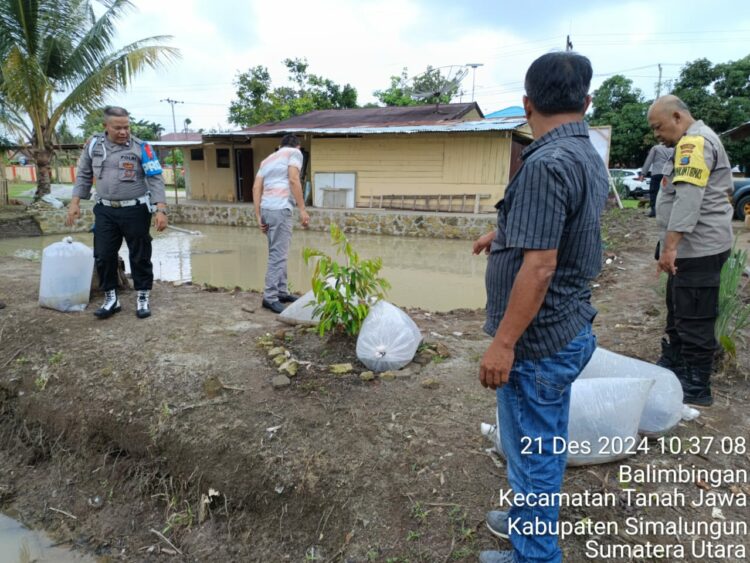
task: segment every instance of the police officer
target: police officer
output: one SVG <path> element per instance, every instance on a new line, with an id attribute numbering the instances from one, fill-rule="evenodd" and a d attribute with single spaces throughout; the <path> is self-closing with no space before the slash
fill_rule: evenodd
<path id="1" fill-rule="evenodd" d="M 658 98 L 649 109 L 648 122 L 658 140 L 666 145 L 675 147 L 674 159 L 665 165 L 663 183 L 656 202 L 657 223 L 663 230 L 657 267 L 668 274 L 666 303 L 667 307 L 667 340 L 662 340 L 662 355 L 658 364 L 673 370 L 682 384 L 684 402 L 708 407 L 713 402 L 710 386 L 714 355 L 718 346 L 715 336 L 715 325 L 718 314 L 720 275 L 722 267 L 729 255 L 733 242 L 731 223 L 732 209 L 727 196 L 732 187 L 731 165 L 723 146 L 715 132 L 699 120 L 694 119 L 685 103 L 674 95 Z"/>
<path id="2" fill-rule="evenodd" d="M 92 182 L 96 177 L 94 248 L 95 262 L 101 286 L 105 293 L 104 303 L 93 314 L 100 319 L 108 318 L 122 309 L 117 295 L 118 277 L 118 252 L 124 238 L 127 244 L 134 287 L 137 293 L 136 314 L 139 319 L 151 316 L 149 298 L 153 280 L 151 237 L 149 233 L 152 204 L 156 204 L 155 223 L 157 231 L 163 231 L 168 225 L 164 184 L 158 159 L 149 144 L 130 135 L 129 112 L 119 107 L 105 107 L 104 112 L 104 133 L 94 135 L 85 145 L 79 161 L 76 181 L 66 223 L 72 226 L 80 217 L 80 198 L 90 198 Z"/>
<path id="3" fill-rule="evenodd" d="M 642 181 L 647 173 L 651 172 L 650 185 L 650 208 L 649 217 L 655 217 L 655 204 L 660 185 L 663 177 L 663 169 L 665 164 L 673 158 L 673 149 L 667 147 L 660 143 L 652 147 L 643 165 L 639 179 Z"/>

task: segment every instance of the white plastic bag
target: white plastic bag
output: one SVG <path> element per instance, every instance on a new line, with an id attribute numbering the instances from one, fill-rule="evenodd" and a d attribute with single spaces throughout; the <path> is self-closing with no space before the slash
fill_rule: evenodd
<path id="1" fill-rule="evenodd" d="M 678 379 L 672 371 L 643 361 L 618 354 L 602 348 L 597 348 L 589 362 L 580 375 L 578 379 L 605 378 L 642 378 L 653 379 L 655 383 L 648 397 L 638 428 L 641 433 L 648 436 L 660 436 L 676 425 L 682 417 L 683 403 L 683 392 Z"/>
<path id="2" fill-rule="evenodd" d="M 71 237 L 67 237 L 61 242 L 51 244 L 44 249 L 42 259 L 39 296 L 39 302 L 40 306 L 65 312 L 78 311 L 84 311 L 89 301 L 94 262 L 93 252 L 91 248 L 79 242 L 74 242 Z"/>
<path id="3" fill-rule="evenodd" d="M 367 368 L 375 372 L 379 372 L 399 369 L 411 362 L 422 339 L 422 335 L 414 322 L 404 311 L 389 303 L 381 300 L 371 307 L 358 336 L 356 350 L 357 357 Z"/>
<path id="4" fill-rule="evenodd" d="M 579 378 L 572 384 L 568 431 L 568 441 L 566 446 L 558 439 L 558 446 L 567 450 L 567 465 L 572 466 L 606 463 L 622 459 L 636 453 L 639 441 L 638 434 L 638 425 L 649 393 L 654 383 L 653 379 L 619 378 L 594 378 L 583 380 Z M 496 450 L 505 457 L 501 436 L 498 416 L 496 411 L 496 426 L 481 425 L 482 434 L 494 440 Z"/>
<path id="5" fill-rule="evenodd" d="M 300 324 L 313 326 L 318 324 L 319 317 L 314 317 L 313 314 L 315 299 L 314 292 L 310 290 L 287 307 L 278 316 L 279 320 L 285 323 L 292 325 Z"/>

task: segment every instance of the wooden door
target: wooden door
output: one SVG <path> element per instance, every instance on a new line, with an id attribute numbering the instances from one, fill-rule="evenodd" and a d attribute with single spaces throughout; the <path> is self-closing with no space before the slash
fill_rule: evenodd
<path id="1" fill-rule="evenodd" d="M 254 180 L 254 172 L 253 149 L 236 149 L 235 153 L 236 173 L 237 199 L 242 202 L 253 202 L 252 188 Z"/>

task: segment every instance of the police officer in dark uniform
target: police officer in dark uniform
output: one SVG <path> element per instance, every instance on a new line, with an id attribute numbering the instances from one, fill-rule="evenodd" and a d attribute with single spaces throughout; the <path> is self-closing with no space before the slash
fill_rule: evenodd
<path id="1" fill-rule="evenodd" d="M 85 145 L 78 164 L 76 181 L 66 223 L 72 226 L 80 217 L 80 198 L 90 198 L 92 182 L 96 178 L 94 246 L 95 262 L 102 289 L 105 293 L 105 302 L 93 314 L 104 320 L 122 309 L 117 295 L 118 277 L 118 252 L 124 238 L 127 244 L 134 288 L 137 292 L 136 314 L 139 319 L 151 316 L 149 297 L 153 282 L 151 237 L 149 233 L 152 210 L 155 204 L 155 225 L 158 232 L 167 228 L 167 208 L 161 167 L 155 153 L 149 144 L 130 135 L 129 113 L 121 107 L 107 107 L 104 111 L 104 133 L 95 135 Z"/>

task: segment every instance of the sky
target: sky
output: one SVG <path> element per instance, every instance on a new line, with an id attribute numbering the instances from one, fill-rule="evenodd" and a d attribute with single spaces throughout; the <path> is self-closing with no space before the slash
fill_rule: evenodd
<path id="1" fill-rule="evenodd" d="M 389 87 L 391 75 L 398 75 L 405 66 L 410 77 L 423 72 L 427 66 L 440 67 L 473 63 L 482 64 L 463 79 L 461 101 L 471 101 L 472 95 L 486 114 L 521 102 L 524 72 L 535 58 L 549 51 L 563 49 L 569 34 L 575 51 L 590 57 L 594 70 L 592 92 L 607 77 L 617 73 L 627 75 L 648 99 L 654 97 L 661 63 L 663 81 L 676 79 L 683 64 L 704 57 L 715 63 L 736 60 L 750 54 L 750 13 L 744 0 L 670 2 L 666 1 L 555 0 L 498 1 L 482 0 L 284 0 L 132 0 L 136 8 L 119 21 L 116 47 L 150 36 L 173 36 L 163 43 L 181 50 L 181 58 L 159 69 L 141 74 L 127 91 L 109 97 L 107 102 L 128 108 L 135 118 L 159 122 L 170 133 L 173 129 L 171 106 L 163 98 L 185 102 L 174 105 L 176 128 L 180 132 L 189 117 L 192 129 L 238 129 L 227 121 L 228 108 L 237 91 L 233 83 L 237 74 L 259 64 L 269 68 L 274 86 L 285 85 L 287 74 L 281 62 L 286 58 L 307 58 L 310 72 L 357 88 L 359 104 L 376 101 L 372 91 Z"/>

